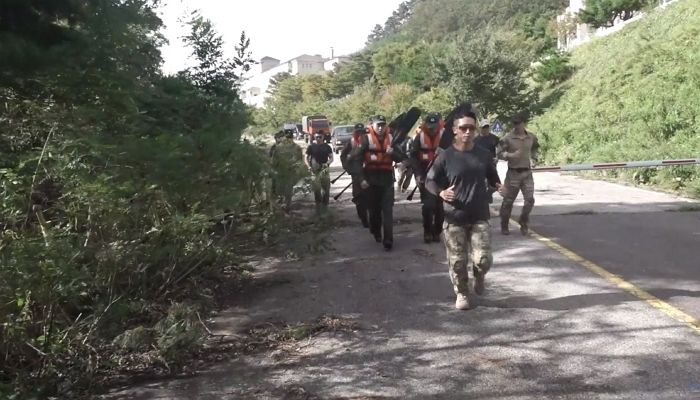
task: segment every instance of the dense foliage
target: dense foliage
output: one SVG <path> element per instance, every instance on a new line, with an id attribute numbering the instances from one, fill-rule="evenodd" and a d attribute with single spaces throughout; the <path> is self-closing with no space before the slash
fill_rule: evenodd
<path id="1" fill-rule="evenodd" d="M 150 0 L 5 2 L 0 5 L 0 296 L 0 397 L 5 398 L 12 393 L 62 394 L 94 385 L 101 370 L 120 364 L 119 352 L 137 348 L 129 338 L 142 337 L 135 342 L 153 352 L 161 364 L 172 368 L 200 343 L 202 326 L 195 316 L 202 302 L 210 301 L 222 271 L 236 269 L 233 237 L 248 225 L 263 226 L 271 208 L 261 206 L 268 198 L 260 183 L 267 168 L 266 151 L 241 139 L 241 133 L 248 123 L 248 112 L 237 93 L 243 72 L 250 68 L 247 38 L 242 34 L 234 60 L 223 57 L 223 43 L 209 22 L 195 14 L 188 23 L 191 32 L 184 40 L 192 50 L 196 66 L 169 77 L 160 72 L 161 23 Z M 225 211 L 240 219 L 254 212 L 257 217 L 225 235 L 213 228 L 212 217 Z M 124 329 L 142 324 L 134 333 Z"/>

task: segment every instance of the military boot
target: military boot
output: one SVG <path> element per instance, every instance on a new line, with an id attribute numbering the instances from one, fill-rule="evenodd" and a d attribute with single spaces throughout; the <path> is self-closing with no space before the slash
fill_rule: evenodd
<path id="1" fill-rule="evenodd" d="M 522 221 L 519 221 L 520 226 L 520 230 L 522 234 L 522 235 L 526 235 L 529 233 L 529 229 L 528 224 L 527 222 L 520 220 Z"/>
<path id="2" fill-rule="evenodd" d="M 502 219 L 501 222 L 501 233 L 504 235 L 508 235 L 510 234 L 509 229 L 509 224 L 507 219 Z"/>
<path id="3" fill-rule="evenodd" d="M 474 289 L 475 293 L 479 295 L 482 295 L 484 291 L 485 287 L 485 276 L 481 271 L 476 268 L 473 268 L 473 273 L 475 278 Z"/>
<path id="4" fill-rule="evenodd" d="M 432 236 L 432 241 L 438 243 L 441 241 L 440 237 L 441 233 L 440 231 L 436 229 L 433 233 Z"/>
<path id="5" fill-rule="evenodd" d="M 392 241 L 387 240 L 383 241 L 383 246 L 385 251 L 391 251 L 391 250 L 393 246 L 393 241 Z"/>

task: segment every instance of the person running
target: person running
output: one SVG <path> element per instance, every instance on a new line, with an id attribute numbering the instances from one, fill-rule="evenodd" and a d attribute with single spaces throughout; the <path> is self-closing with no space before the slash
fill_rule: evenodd
<path id="1" fill-rule="evenodd" d="M 486 187 L 487 182 L 500 190 L 501 186 L 497 172 L 490 153 L 481 147 L 475 145 L 474 140 L 477 134 L 477 117 L 472 111 L 466 111 L 455 116 L 452 127 L 445 127 L 454 133 L 453 145 L 439 153 L 427 175 L 426 188 L 447 203 L 443 232 L 450 277 L 456 296 L 455 308 L 462 310 L 469 309 L 468 290 L 468 266 L 470 257 L 475 281 L 474 290 L 479 295 L 483 294 L 485 286 L 485 277 L 492 265 L 491 237 L 489 220 L 490 216 Z"/>

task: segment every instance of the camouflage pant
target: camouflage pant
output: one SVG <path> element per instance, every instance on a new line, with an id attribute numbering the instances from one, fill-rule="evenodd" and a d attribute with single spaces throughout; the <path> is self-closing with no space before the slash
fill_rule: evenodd
<path id="1" fill-rule="evenodd" d="M 322 204 L 327 206 L 329 202 L 330 182 L 329 168 L 323 168 L 314 172 L 314 177 L 312 185 L 313 187 L 315 203 L 318 205 Z"/>
<path id="2" fill-rule="evenodd" d="M 491 247 L 491 236 L 490 225 L 488 221 L 482 221 L 474 224 L 464 225 L 456 225 L 445 222 L 443 228 L 446 251 L 450 277 L 456 294 L 467 294 L 468 290 L 468 269 L 469 259 L 471 259 L 474 273 L 478 273 L 485 275 L 490 269 L 493 261 Z"/>
<path id="3" fill-rule="evenodd" d="M 529 216 L 534 206 L 534 182 L 531 170 L 519 172 L 508 169 L 504 183 L 505 192 L 500 212 L 501 222 L 507 225 L 511 215 L 513 204 L 519 193 L 522 190 L 524 201 L 524 205 L 521 212 L 520 221 L 526 223 L 529 221 Z"/>

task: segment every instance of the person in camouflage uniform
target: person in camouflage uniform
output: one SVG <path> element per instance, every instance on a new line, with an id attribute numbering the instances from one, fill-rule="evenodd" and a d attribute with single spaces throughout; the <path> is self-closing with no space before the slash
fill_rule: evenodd
<path id="1" fill-rule="evenodd" d="M 426 189 L 444 200 L 447 205 L 443 227 L 444 239 L 450 275 L 456 297 L 455 307 L 463 311 L 469 308 L 468 291 L 468 265 L 471 258 L 475 281 L 474 289 L 477 294 L 482 295 L 485 287 L 485 276 L 490 269 L 493 261 L 491 249 L 490 214 L 488 201 L 487 184 L 500 189 L 501 185 L 492 157 L 488 150 L 475 145 L 474 140 L 478 132 L 476 116 L 471 110 L 455 116 L 453 126 L 445 128 L 452 129 L 454 136 L 453 144 L 443 151 L 439 152 L 426 178 Z"/>
<path id="2" fill-rule="evenodd" d="M 271 210 L 274 206 L 275 200 L 275 192 L 276 182 L 274 170 L 263 170 L 264 194 L 264 200 Z M 274 144 L 269 148 L 268 155 L 270 159 L 270 165 L 272 166 L 274 162 L 274 156 L 278 145 L 284 138 L 285 134 L 282 129 L 274 134 Z"/>
<path id="3" fill-rule="evenodd" d="M 513 131 L 505 135 L 498 143 L 497 151 L 499 158 L 508 161 L 508 169 L 504 183 L 503 203 L 500 210 L 501 226 L 501 234 L 509 235 L 509 220 L 511 215 L 513 204 L 519 192 L 523 193 L 524 204 L 519 218 L 520 230 L 523 235 L 528 234 L 529 217 L 534 205 L 534 181 L 531 169 L 531 159 L 537 162 L 539 147 L 538 139 L 534 134 L 525 130 L 525 117 L 517 116 L 512 119 L 514 127 Z"/>
<path id="4" fill-rule="evenodd" d="M 296 183 L 306 175 L 306 168 L 303 161 L 303 153 L 301 148 L 293 140 L 293 130 L 285 130 L 285 138 L 276 145 L 271 153 L 272 162 L 272 166 L 274 173 L 274 179 L 273 190 L 275 195 L 283 197 L 284 206 L 287 210 L 291 207 L 291 203 Z"/>

